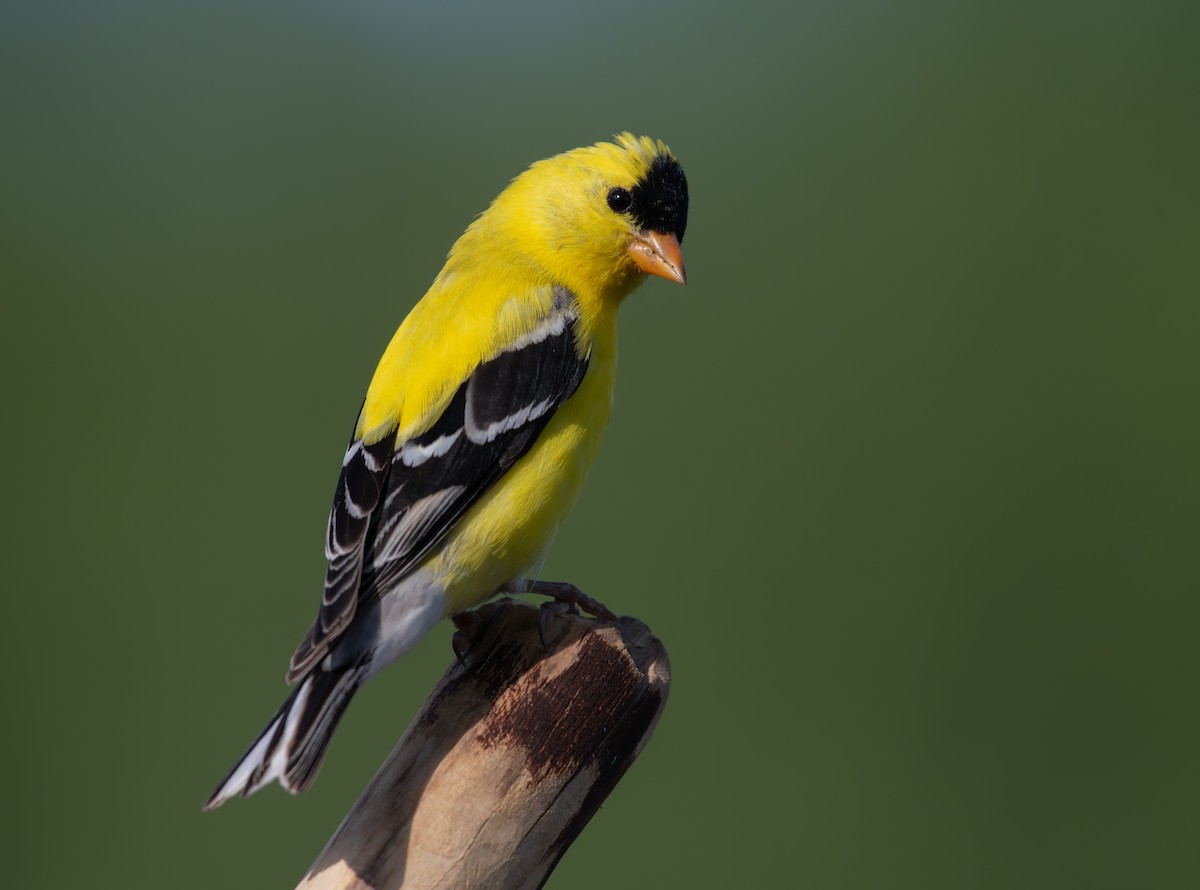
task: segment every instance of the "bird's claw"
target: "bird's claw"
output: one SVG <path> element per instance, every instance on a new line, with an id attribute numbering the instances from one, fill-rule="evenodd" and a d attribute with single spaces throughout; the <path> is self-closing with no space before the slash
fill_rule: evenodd
<path id="1" fill-rule="evenodd" d="M 495 620 L 498 615 L 498 610 L 489 606 L 481 609 L 471 609 L 453 614 L 450 618 L 456 629 L 451 638 L 451 646 L 457 660 L 463 667 L 467 667 L 466 657 L 481 638 L 486 630 Z M 494 601 L 495 606 L 514 602 L 511 597 L 503 596 Z"/>
<path id="2" fill-rule="evenodd" d="M 467 668 L 466 655 L 469 648 L 469 642 L 465 637 L 462 631 L 456 631 L 451 638 L 451 647 L 458 662 L 463 668 Z"/>
<path id="3" fill-rule="evenodd" d="M 540 607 L 538 620 L 540 637 L 544 648 L 549 649 L 547 641 L 547 630 L 550 620 L 558 616 L 569 614 L 579 616 L 583 612 L 604 620 L 614 621 L 618 620 L 616 615 L 599 601 L 585 594 L 575 585 L 567 583 L 534 581 L 529 586 L 529 592 L 554 597 Z"/>
<path id="4" fill-rule="evenodd" d="M 465 668 L 467 667 L 466 656 L 482 630 L 483 623 L 478 612 L 472 610 L 458 613 L 451 616 L 451 621 L 457 629 L 451 638 L 451 647 L 458 662 Z"/>
<path id="5" fill-rule="evenodd" d="M 539 609 L 538 621 L 539 635 L 543 648 L 548 651 L 550 647 L 547 639 L 547 631 L 550 620 L 561 615 L 570 614 L 578 615 L 579 611 L 574 604 L 555 599 L 543 603 Z"/>

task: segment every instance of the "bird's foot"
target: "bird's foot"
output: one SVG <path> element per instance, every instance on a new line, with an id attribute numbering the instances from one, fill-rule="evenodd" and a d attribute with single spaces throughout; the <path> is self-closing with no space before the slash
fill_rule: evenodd
<path id="1" fill-rule="evenodd" d="M 473 611 L 466 611 L 450 616 L 456 630 L 451 638 L 451 646 L 456 658 L 461 665 L 466 668 L 466 656 L 478 635 L 482 622 L 477 613 Z"/>
<path id="2" fill-rule="evenodd" d="M 564 582 L 530 581 L 523 592 L 554 597 L 540 607 L 538 619 L 539 623 L 539 633 L 544 647 L 548 648 L 547 643 L 547 629 L 550 621 L 556 617 L 568 614 L 580 615 L 580 610 L 601 619 L 615 621 L 618 617 L 602 603 L 584 593 L 573 584 Z"/>
<path id="3" fill-rule="evenodd" d="M 544 650 L 550 650 L 547 633 L 551 620 L 561 615 L 570 614 L 579 615 L 579 609 L 573 604 L 554 599 L 544 603 L 539 607 L 538 621 L 539 636 Z"/>
<path id="4" fill-rule="evenodd" d="M 486 616 L 476 609 L 472 609 L 451 615 L 451 621 L 457 629 L 451 638 L 451 646 L 456 658 L 463 667 L 467 667 L 466 657 L 482 636 L 486 628 L 490 625 L 495 614 L 495 610 L 487 610 Z M 509 598 L 505 597 L 496 602 L 512 602 Z"/>
<path id="5" fill-rule="evenodd" d="M 595 617 L 616 622 L 617 616 L 602 603 L 584 593 L 573 584 L 566 582 L 533 581 L 527 581 L 527 586 L 522 592 L 553 597 L 555 601 L 579 609 Z"/>

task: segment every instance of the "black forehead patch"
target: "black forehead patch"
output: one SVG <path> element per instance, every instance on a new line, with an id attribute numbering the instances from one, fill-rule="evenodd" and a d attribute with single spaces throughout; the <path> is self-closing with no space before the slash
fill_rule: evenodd
<path id="1" fill-rule="evenodd" d="M 630 212 L 638 226 L 643 229 L 663 233 L 673 233 L 682 244 L 687 221 L 688 203 L 688 193 L 686 177 L 678 161 L 666 155 L 658 155 L 646 175 L 631 189 L 633 203 Z"/>

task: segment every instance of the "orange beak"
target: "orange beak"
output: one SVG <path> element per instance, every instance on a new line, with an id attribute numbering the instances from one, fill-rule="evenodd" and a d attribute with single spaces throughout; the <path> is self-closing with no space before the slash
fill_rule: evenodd
<path id="1" fill-rule="evenodd" d="M 674 235 L 650 231 L 641 233 L 630 243 L 627 252 L 634 262 L 643 272 L 682 284 L 686 284 L 686 272 L 679 242 Z"/>

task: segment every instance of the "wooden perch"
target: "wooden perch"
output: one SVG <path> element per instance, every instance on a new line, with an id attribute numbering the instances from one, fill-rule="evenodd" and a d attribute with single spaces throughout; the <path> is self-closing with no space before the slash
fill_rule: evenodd
<path id="1" fill-rule="evenodd" d="M 612 623 L 565 614 L 548 620 L 545 645 L 539 636 L 537 607 L 505 600 L 483 606 L 465 664 L 453 663 L 299 885 L 307 890 L 421 888 L 539 888 L 650 738 L 664 707 L 669 685 L 669 663 L 662 645 L 642 622 L 626 617 Z"/>

